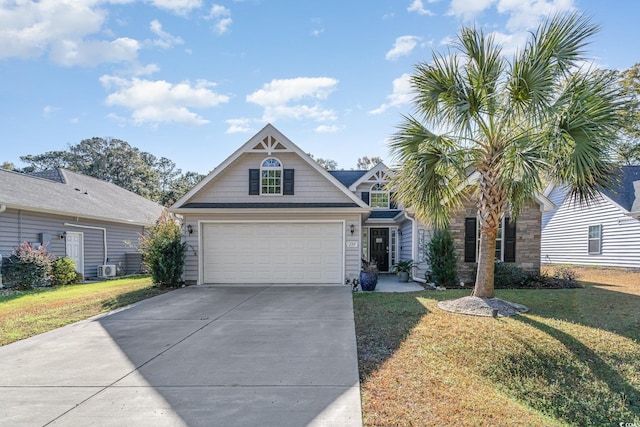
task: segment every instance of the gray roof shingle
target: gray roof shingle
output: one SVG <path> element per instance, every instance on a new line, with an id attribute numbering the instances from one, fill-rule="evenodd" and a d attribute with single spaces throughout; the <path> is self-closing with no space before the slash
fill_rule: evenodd
<path id="1" fill-rule="evenodd" d="M 628 211 L 631 211 L 635 198 L 635 192 L 633 182 L 640 180 L 640 166 L 621 166 L 618 177 L 618 184 L 611 189 L 602 192 L 616 203 Z"/>
<path id="2" fill-rule="evenodd" d="M 36 176 L 0 169 L 0 204 L 5 204 L 11 208 L 75 216 L 129 224 L 145 225 L 154 223 L 163 211 L 163 207 L 134 193 L 113 184 L 94 178 L 62 169 L 57 169 L 57 174 L 49 170 Z"/>
<path id="3" fill-rule="evenodd" d="M 335 177 L 338 181 L 348 188 L 352 184 L 362 177 L 362 176 L 369 171 L 363 170 L 334 170 L 332 171 L 328 171 L 328 173 Z"/>

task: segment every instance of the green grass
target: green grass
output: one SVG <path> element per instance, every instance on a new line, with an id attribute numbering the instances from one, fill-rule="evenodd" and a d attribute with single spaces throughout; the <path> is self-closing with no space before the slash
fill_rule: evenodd
<path id="1" fill-rule="evenodd" d="M 497 290 L 497 297 L 526 305 L 532 310 L 524 315 L 503 319 L 482 318 L 448 313 L 437 308 L 437 301 L 467 296 L 470 291 L 450 290 L 442 292 L 430 291 L 408 294 L 354 294 L 354 300 L 365 425 L 551 425 L 596 426 L 640 422 L 640 283 L 633 282 L 616 285 L 584 284 L 585 288 L 554 290 Z"/>
<path id="2" fill-rule="evenodd" d="M 95 283 L 73 285 L 55 288 L 45 288 L 28 291 L 18 292 L 0 296 L 0 345 L 4 345 L 78 321 L 165 292 L 167 290 L 153 287 L 150 278 L 137 278 L 133 279 L 121 279 Z"/>

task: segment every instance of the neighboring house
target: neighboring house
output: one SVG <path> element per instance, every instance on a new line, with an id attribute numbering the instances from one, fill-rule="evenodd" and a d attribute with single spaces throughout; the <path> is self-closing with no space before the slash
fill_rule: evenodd
<path id="1" fill-rule="evenodd" d="M 587 204 L 577 204 L 567 197 L 567 189 L 562 186 L 549 186 L 544 193 L 559 207 L 555 210 L 544 214 L 541 245 L 542 251 L 542 263 L 556 263 L 640 268 L 640 166 L 625 166 L 620 169 L 618 185 L 611 190 L 602 191 L 597 199 Z"/>
<path id="2" fill-rule="evenodd" d="M 47 244 L 47 250 L 58 257 L 67 256 L 75 261 L 77 270 L 87 277 L 95 277 L 101 275 L 111 275 L 117 271 L 131 274 L 140 270 L 140 255 L 126 242 L 137 243 L 139 235 L 144 232 L 146 226 L 153 224 L 163 211 L 163 207 L 155 203 L 111 183 L 62 169 L 58 169 L 32 174 L 26 174 L 0 169 L 0 255 L 9 256 L 14 248 L 26 241 L 38 245 Z"/>
<path id="3" fill-rule="evenodd" d="M 414 219 L 409 212 L 395 205 L 387 184 L 393 171 L 381 163 L 367 171 L 327 171 L 269 123 L 170 208 L 181 215 L 188 247 L 184 279 L 189 283 L 296 283 L 339 284 L 357 277 L 361 268 L 361 260 L 375 260 L 380 271 L 389 272 L 397 261 L 412 259 L 419 264 L 412 274 L 415 280 L 423 280 L 428 267 L 424 250 L 432 231 Z M 501 238 L 504 242 L 495 255 L 507 262 L 514 262 L 532 272 L 539 271 L 541 206 L 549 207 L 550 203 L 542 197 L 525 209 L 517 223 L 506 225 Z M 461 280 L 471 281 L 475 267 L 478 237 L 475 205 L 470 202 L 452 219 L 452 231 L 457 246 L 458 264 Z"/>

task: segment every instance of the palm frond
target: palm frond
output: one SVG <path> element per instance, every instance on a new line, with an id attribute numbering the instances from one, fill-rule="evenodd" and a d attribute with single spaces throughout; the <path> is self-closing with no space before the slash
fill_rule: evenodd
<path id="1" fill-rule="evenodd" d="M 424 127 L 419 121 L 412 117 L 406 117 L 398 132 L 391 139 L 391 151 L 395 158 L 402 164 L 402 168 L 395 174 L 390 183 L 395 190 L 398 201 L 413 212 L 423 223 L 444 226 L 448 221 L 451 208 L 460 204 L 460 187 L 465 178 L 464 165 L 468 163 L 467 158 L 469 154 L 458 146 L 454 140 L 449 139 L 445 136 L 436 135 Z"/>

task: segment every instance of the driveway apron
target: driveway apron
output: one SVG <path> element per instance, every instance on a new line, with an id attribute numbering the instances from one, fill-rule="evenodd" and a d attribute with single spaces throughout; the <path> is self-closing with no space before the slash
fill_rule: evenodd
<path id="1" fill-rule="evenodd" d="M 235 286 L 191 286 L 146 300 L 129 307 L 55 330 L 0 348 L 0 425 L 23 426 L 362 426 L 361 407 L 351 290 L 346 286 Z"/>

